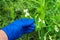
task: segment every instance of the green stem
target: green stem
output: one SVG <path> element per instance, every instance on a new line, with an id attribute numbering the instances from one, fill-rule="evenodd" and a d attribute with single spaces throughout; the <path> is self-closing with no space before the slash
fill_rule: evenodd
<path id="1" fill-rule="evenodd" d="M 42 39 L 40 37 L 40 31 L 38 31 L 38 40 Z"/>

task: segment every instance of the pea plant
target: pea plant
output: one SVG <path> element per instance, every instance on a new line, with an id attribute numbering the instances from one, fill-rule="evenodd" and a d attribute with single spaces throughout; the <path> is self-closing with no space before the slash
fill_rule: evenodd
<path id="1" fill-rule="evenodd" d="M 24 35 L 20 38 L 16 40 L 60 40 L 60 0 L 0 0 L 0 28 L 1 28 L 9 24 L 15 20 L 17 19 L 24 18 L 30 18 L 35 20 L 35 26 L 36 24 L 35 31 L 34 32 L 27 34 Z"/>

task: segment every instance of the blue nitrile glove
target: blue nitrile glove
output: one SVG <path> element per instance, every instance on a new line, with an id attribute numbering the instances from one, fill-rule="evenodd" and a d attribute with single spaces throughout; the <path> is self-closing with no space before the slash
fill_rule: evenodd
<path id="1" fill-rule="evenodd" d="M 34 24 L 34 20 L 33 19 L 25 18 L 21 18 L 23 19 L 19 19 L 13 22 L 7 26 L 1 29 L 7 34 L 8 38 L 8 40 L 14 40 L 20 37 L 24 34 L 29 33 L 33 31 L 35 26 Z"/>

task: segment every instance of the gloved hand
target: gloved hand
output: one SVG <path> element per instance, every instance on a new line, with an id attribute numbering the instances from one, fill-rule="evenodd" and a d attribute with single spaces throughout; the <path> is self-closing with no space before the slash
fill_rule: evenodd
<path id="1" fill-rule="evenodd" d="M 24 34 L 32 32 L 34 29 L 35 28 L 34 21 L 35 20 L 27 18 L 24 18 L 16 20 L 7 26 L 1 29 L 7 34 L 8 38 L 8 40 L 14 40 L 20 37 Z"/>

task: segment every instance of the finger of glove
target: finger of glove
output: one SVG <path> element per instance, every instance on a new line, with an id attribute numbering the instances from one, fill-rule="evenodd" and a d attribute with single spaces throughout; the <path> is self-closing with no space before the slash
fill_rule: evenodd
<path id="1" fill-rule="evenodd" d="M 33 30 L 29 30 L 24 33 L 24 34 L 33 32 Z"/>
<path id="2" fill-rule="evenodd" d="M 34 20 L 29 18 L 23 18 L 19 19 L 13 22 L 13 24 L 20 26 L 28 27 L 29 26 L 34 23 Z"/>
<path id="3" fill-rule="evenodd" d="M 34 20 L 29 18 L 23 18 L 25 19 L 21 19 L 22 25 L 22 26 L 27 27 L 33 24 L 34 22 Z"/>
<path id="4" fill-rule="evenodd" d="M 24 30 L 29 30 L 35 28 L 35 24 L 33 24 L 27 27 L 23 27 Z"/>
<path id="5" fill-rule="evenodd" d="M 34 28 L 35 30 L 35 24 L 34 23 L 29 27 L 27 28 L 29 29 L 33 29 Z"/>
<path id="6" fill-rule="evenodd" d="M 27 30 L 26 32 L 25 30 L 23 34 L 29 33 L 33 31 L 34 30 Z"/>
<path id="7" fill-rule="evenodd" d="M 24 35 L 25 33 L 29 33 L 33 31 L 34 31 L 35 27 L 36 26 L 32 25 L 30 27 L 25 29 L 24 31 Z"/>

